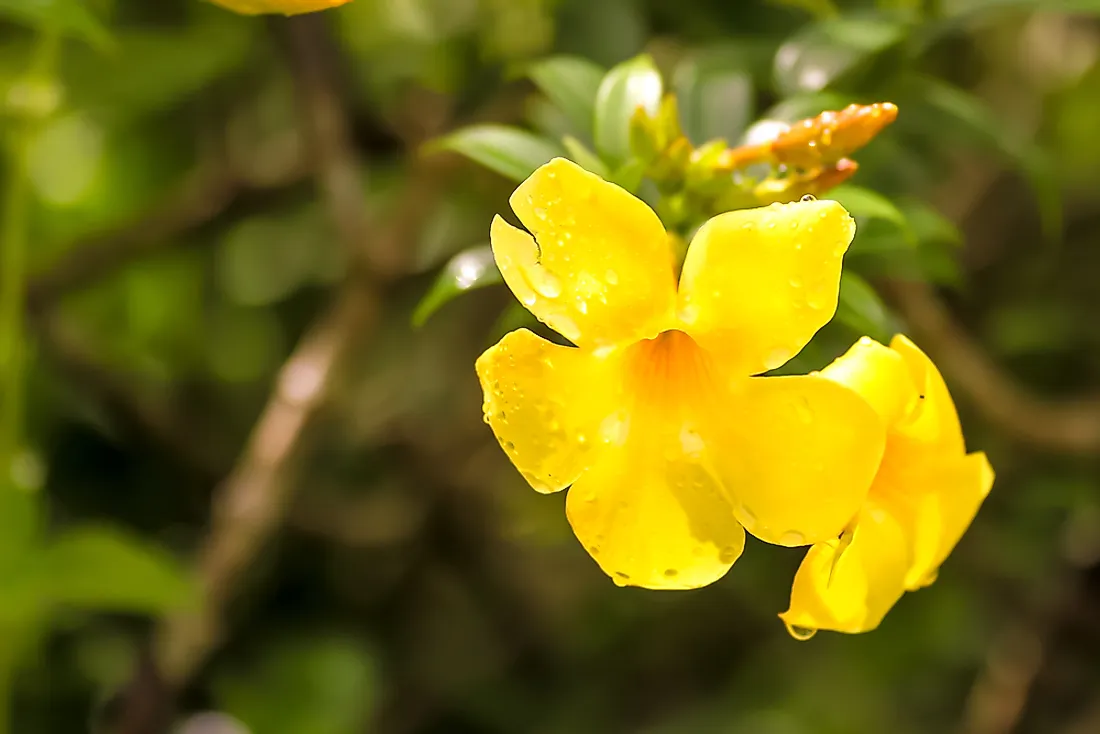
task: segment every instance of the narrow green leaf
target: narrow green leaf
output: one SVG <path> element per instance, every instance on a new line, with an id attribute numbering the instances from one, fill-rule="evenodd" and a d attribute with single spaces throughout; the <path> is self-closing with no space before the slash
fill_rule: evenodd
<path id="1" fill-rule="evenodd" d="M 582 58 L 571 56 L 555 56 L 532 64 L 527 74 L 553 104 L 565 114 L 579 133 L 587 137 L 592 134 L 596 95 L 606 71 L 601 66 Z"/>
<path id="2" fill-rule="evenodd" d="M 606 165 L 599 156 L 590 150 L 576 138 L 565 136 L 562 141 L 570 159 L 586 170 L 607 179 L 610 174 Z"/>
<path id="3" fill-rule="evenodd" d="M 50 31 L 79 38 L 103 50 L 111 45 L 111 37 L 107 30 L 80 0 L 0 0 L 0 16 L 21 23 L 29 25 L 41 31 Z"/>
<path id="4" fill-rule="evenodd" d="M 1003 121 L 979 99 L 966 91 L 931 77 L 922 77 L 910 81 L 910 89 L 914 91 L 925 110 L 907 110 L 907 114 L 924 114 L 922 124 L 940 136 L 951 138 L 997 153 L 1018 167 L 1033 189 L 1037 201 L 1044 238 L 1049 242 L 1056 242 L 1061 236 L 1063 215 L 1059 183 L 1049 159 L 1035 143 L 1007 129 Z"/>
<path id="5" fill-rule="evenodd" d="M 841 276 L 839 299 L 836 316 L 837 320 L 862 335 L 866 335 L 880 341 L 887 341 L 895 330 L 889 311 L 876 292 L 863 278 L 846 269 Z"/>
<path id="6" fill-rule="evenodd" d="M 413 313 L 412 322 L 414 326 L 419 327 L 438 309 L 462 293 L 471 290 L 503 282 L 494 260 L 490 245 L 483 245 L 464 250 L 453 257 L 445 266 L 429 291 L 420 302 Z"/>
<path id="7" fill-rule="evenodd" d="M 646 170 L 646 166 L 645 162 L 636 158 L 628 161 L 614 171 L 607 180 L 618 185 L 624 189 L 632 193 L 636 193 L 642 181 Z"/>
<path id="8" fill-rule="evenodd" d="M 900 42 L 905 34 L 907 26 L 893 19 L 873 16 L 835 18 L 806 26 L 782 45 L 775 56 L 774 71 L 775 82 L 782 95 L 788 96 L 803 92 L 816 92 L 826 88 L 873 57 Z"/>
<path id="9" fill-rule="evenodd" d="M 688 138 L 698 146 L 718 138 L 733 141 L 744 131 L 752 117 L 754 101 L 754 86 L 745 53 L 739 48 L 730 46 L 700 52 L 682 62 L 675 72 L 674 81 L 683 129 Z"/>
<path id="10" fill-rule="evenodd" d="M 36 567 L 44 597 L 52 603 L 92 610 L 159 612 L 185 605 L 192 599 L 192 588 L 181 565 L 164 550 L 142 539 L 113 528 L 96 526 L 88 526 L 70 530 L 59 537 L 43 550 Z"/>
<path id="11" fill-rule="evenodd" d="M 852 216 L 858 219 L 880 219 L 893 224 L 901 230 L 906 240 L 911 244 L 915 244 L 915 239 L 905 215 L 897 206 L 884 196 L 866 188 L 845 184 L 835 188 L 828 192 L 827 197 L 837 201 L 847 209 Z"/>
<path id="12" fill-rule="evenodd" d="M 430 153 L 446 150 L 459 153 L 516 182 L 523 181 L 539 167 L 554 158 L 562 155 L 564 151 L 555 143 L 518 128 L 492 124 L 485 124 L 460 129 L 444 137 L 432 141 L 425 146 L 425 152 Z"/>
<path id="13" fill-rule="evenodd" d="M 636 109 L 643 106 L 651 115 L 658 111 L 663 91 L 662 79 L 651 58 L 645 54 L 613 67 L 603 78 L 596 97 L 594 116 L 594 139 L 597 151 L 614 165 L 621 164 L 630 157 L 630 121 Z"/>

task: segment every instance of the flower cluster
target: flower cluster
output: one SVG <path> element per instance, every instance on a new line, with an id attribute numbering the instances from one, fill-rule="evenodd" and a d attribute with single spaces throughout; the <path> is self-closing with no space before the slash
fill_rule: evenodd
<path id="1" fill-rule="evenodd" d="M 679 271 L 670 238 L 655 212 L 635 196 L 562 158 L 537 169 L 512 195 L 510 203 L 524 231 L 498 217 L 492 222 L 490 244 L 507 286 L 537 318 L 573 344 L 562 346 L 522 329 L 507 335 L 477 360 L 486 420 L 514 465 L 537 491 L 549 493 L 567 489 L 567 515 L 576 535 L 601 569 L 618 584 L 657 589 L 696 589 L 722 577 L 742 553 L 746 531 L 764 541 L 785 546 L 811 546 L 794 582 L 790 609 L 780 616 L 797 635 L 821 628 L 856 633 L 874 628 L 903 591 L 929 584 L 991 487 L 992 473 L 983 454 L 966 454 L 954 406 L 936 367 L 910 342 L 899 335 L 888 348 L 865 338 L 821 373 L 795 376 L 763 376 L 795 356 L 836 311 L 842 259 L 855 233 L 855 222 L 838 202 L 812 199 L 717 214 L 696 230 Z"/>

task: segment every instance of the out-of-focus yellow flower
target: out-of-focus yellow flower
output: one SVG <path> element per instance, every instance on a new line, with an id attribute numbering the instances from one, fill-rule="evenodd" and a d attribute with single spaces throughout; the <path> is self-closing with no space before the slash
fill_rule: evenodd
<path id="1" fill-rule="evenodd" d="M 915 590 L 934 582 L 938 570 L 969 525 L 992 486 L 994 474 L 983 452 L 967 454 L 956 411 L 943 379 L 931 361 L 907 338 L 898 334 L 887 347 L 865 337 L 819 374 L 823 377 L 847 386 L 865 398 L 887 424 L 886 449 L 866 502 L 843 534 L 812 546 L 795 576 L 789 610 L 780 616 L 796 637 L 807 636 L 818 628 L 853 633 L 873 630 L 905 590 Z"/>
<path id="2" fill-rule="evenodd" d="M 274 14 L 293 15 L 318 11 L 340 6 L 351 0 L 209 0 L 209 1 L 241 14 L 253 15 L 264 14 Z"/>
<path id="3" fill-rule="evenodd" d="M 853 220 L 836 201 L 809 201 L 720 214 L 703 225 L 692 240 L 677 284 L 672 247 L 657 216 L 642 200 L 567 161 L 557 158 L 536 171 L 512 194 L 510 205 L 530 234 L 496 217 L 490 232 L 495 259 L 506 282 L 527 309 L 577 347 L 556 345 L 522 329 L 509 334 L 477 360 L 486 419 L 513 463 L 536 490 L 549 493 L 570 487 L 566 512 L 576 535 L 604 571 L 618 584 L 673 589 L 701 587 L 723 576 L 744 549 L 744 528 L 767 542 L 795 546 L 836 538 L 862 503 L 882 454 L 885 432 L 875 412 L 853 391 L 821 376 L 750 377 L 785 364 L 834 315 L 842 260 L 854 233 Z"/>

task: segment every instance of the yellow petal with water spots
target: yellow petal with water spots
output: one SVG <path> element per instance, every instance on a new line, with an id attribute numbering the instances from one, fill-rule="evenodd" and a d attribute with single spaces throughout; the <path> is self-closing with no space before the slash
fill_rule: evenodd
<path id="1" fill-rule="evenodd" d="M 900 524 L 892 514 L 874 502 L 868 502 L 851 530 L 842 537 L 816 544 L 807 553 L 795 576 L 789 609 L 780 616 L 793 634 L 820 629 L 849 633 L 859 633 L 874 629 L 902 594 L 909 561 L 906 539 Z"/>
<path id="2" fill-rule="evenodd" d="M 897 432 L 904 435 L 908 442 L 923 444 L 932 444 L 945 450 L 961 453 L 965 451 L 961 427 L 953 401 L 941 374 L 929 358 L 908 338 L 899 334 L 893 338 L 890 345 L 905 361 L 919 394 L 919 403 L 908 419 L 895 426 Z"/>
<path id="3" fill-rule="evenodd" d="M 555 492 L 569 486 L 590 463 L 596 444 L 596 435 L 601 422 L 622 398 L 619 358 L 614 355 L 598 357 L 578 349 L 553 344 L 522 328 L 508 334 L 477 360 L 476 368 L 484 394 L 485 418 L 512 462 L 534 488 L 541 492 Z"/>
<path id="4" fill-rule="evenodd" d="M 820 372 L 820 376 L 843 385 L 855 391 L 875 409 L 887 426 L 896 425 L 913 410 L 918 394 L 910 371 L 905 361 L 898 352 L 864 336 L 846 352 Z"/>
<path id="5" fill-rule="evenodd" d="M 728 212 L 714 217 L 702 226 L 690 244 L 679 283 L 679 312 L 684 328 L 704 347 L 744 374 L 756 374 L 781 366 L 801 350 L 813 335 L 835 315 L 842 259 L 855 233 L 855 223 L 844 208 L 834 201 L 810 201 Z"/>
<path id="6" fill-rule="evenodd" d="M 906 577 L 906 587 L 912 591 L 934 582 L 939 566 L 945 561 L 968 528 L 992 486 L 994 474 L 984 453 L 978 452 L 963 456 L 947 456 L 929 452 L 924 461 L 913 463 L 909 461 L 899 462 L 889 455 L 873 484 L 872 493 L 886 505 L 892 508 L 904 527 L 911 547 L 912 565 Z"/>
<path id="7" fill-rule="evenodd" d="M 884 450 L 885 428 L 877 414 L 854 391 L 817 376 L 749 378 L 734 389 L 726 416 L 711 415 L 707 433 L 716 437 L 722 452 L 716 458 L 723 485 L 735 501 L 735 514 L 749 532 L 766 542 L 788 546 L 806 545 L 837 537 L 856 514 L 867 495 Z"/>
<path id="8" fill-rule="evenodd" d="M 734 518 L 727 496 L 699 457 L 684 452 L 682 442 L 667 432 L 655 431 L 653 435 L 637 437 L 636 432 L 650 430 L 653 426 L 631 427 L 632 436 L 625 445 L 614 447 L 574 484 L 567 494 L 567 515 L 576 535 L 602 570 L 618 584 L 654 589 L 689 589 L 705 586 L 723 577 L 744 549 L 744 531 Z"/>
<path id="9" fill-rule="evenodd" d="M 745 533 L 735 519 L 731 503 L 714 470 L 716 453 L 725 448 L 708 444 L 703 417 L 723 395 L 710 357 L 684 332 L 672 331 L 631 346 L 623 354 L 622 384 L 629 397 L 622 402 L 622 411 L 602 425 L 601 436 L 605 447 L 590 469 L 568 490 L 567 513 L 577 536 L 603 570 L 617 583 L 656 589 L 696 588 L 710 583 L 723 576 L 742 551 Z"/>
<path id="10" fill-rule="evenodd" d="M 675 300 L 675 284 L 672 248 L 659 218 L 645 203 L 618 187 L 564 159 L 555 159 L 536 170 L 510 197 L 511 206 L 530 235 L 497 218 L 491 228 L 491 242 L 499 269 L 514 294 L 538 318 L 575 343 L 586 346 L 624 344 L 655 336 L 671 324 Z"/>
<path id="11" fill-rule="evenodd" d="M 235 12 L 248 15 L 267 14 L 275 14 L 292 15 L 319 11 L 339 6 L 351 1 L 349 0 L 209 0 L 215 3 Z"/>

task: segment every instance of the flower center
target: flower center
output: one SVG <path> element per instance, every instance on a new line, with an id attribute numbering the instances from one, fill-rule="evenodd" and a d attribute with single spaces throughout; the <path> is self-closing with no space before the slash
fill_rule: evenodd
<path id="1" fill-rule="evenodd" d="M 634 402 L 635 411 L 660 421 L 668 430 L 679 430 L 705 403 L 707 396 L 715 385 L 710 357 L 688 334 L 679 330 L 668 330 L 651 339 L 641 341 L 631 347 L 626 357 L 626 387 Z"/>

